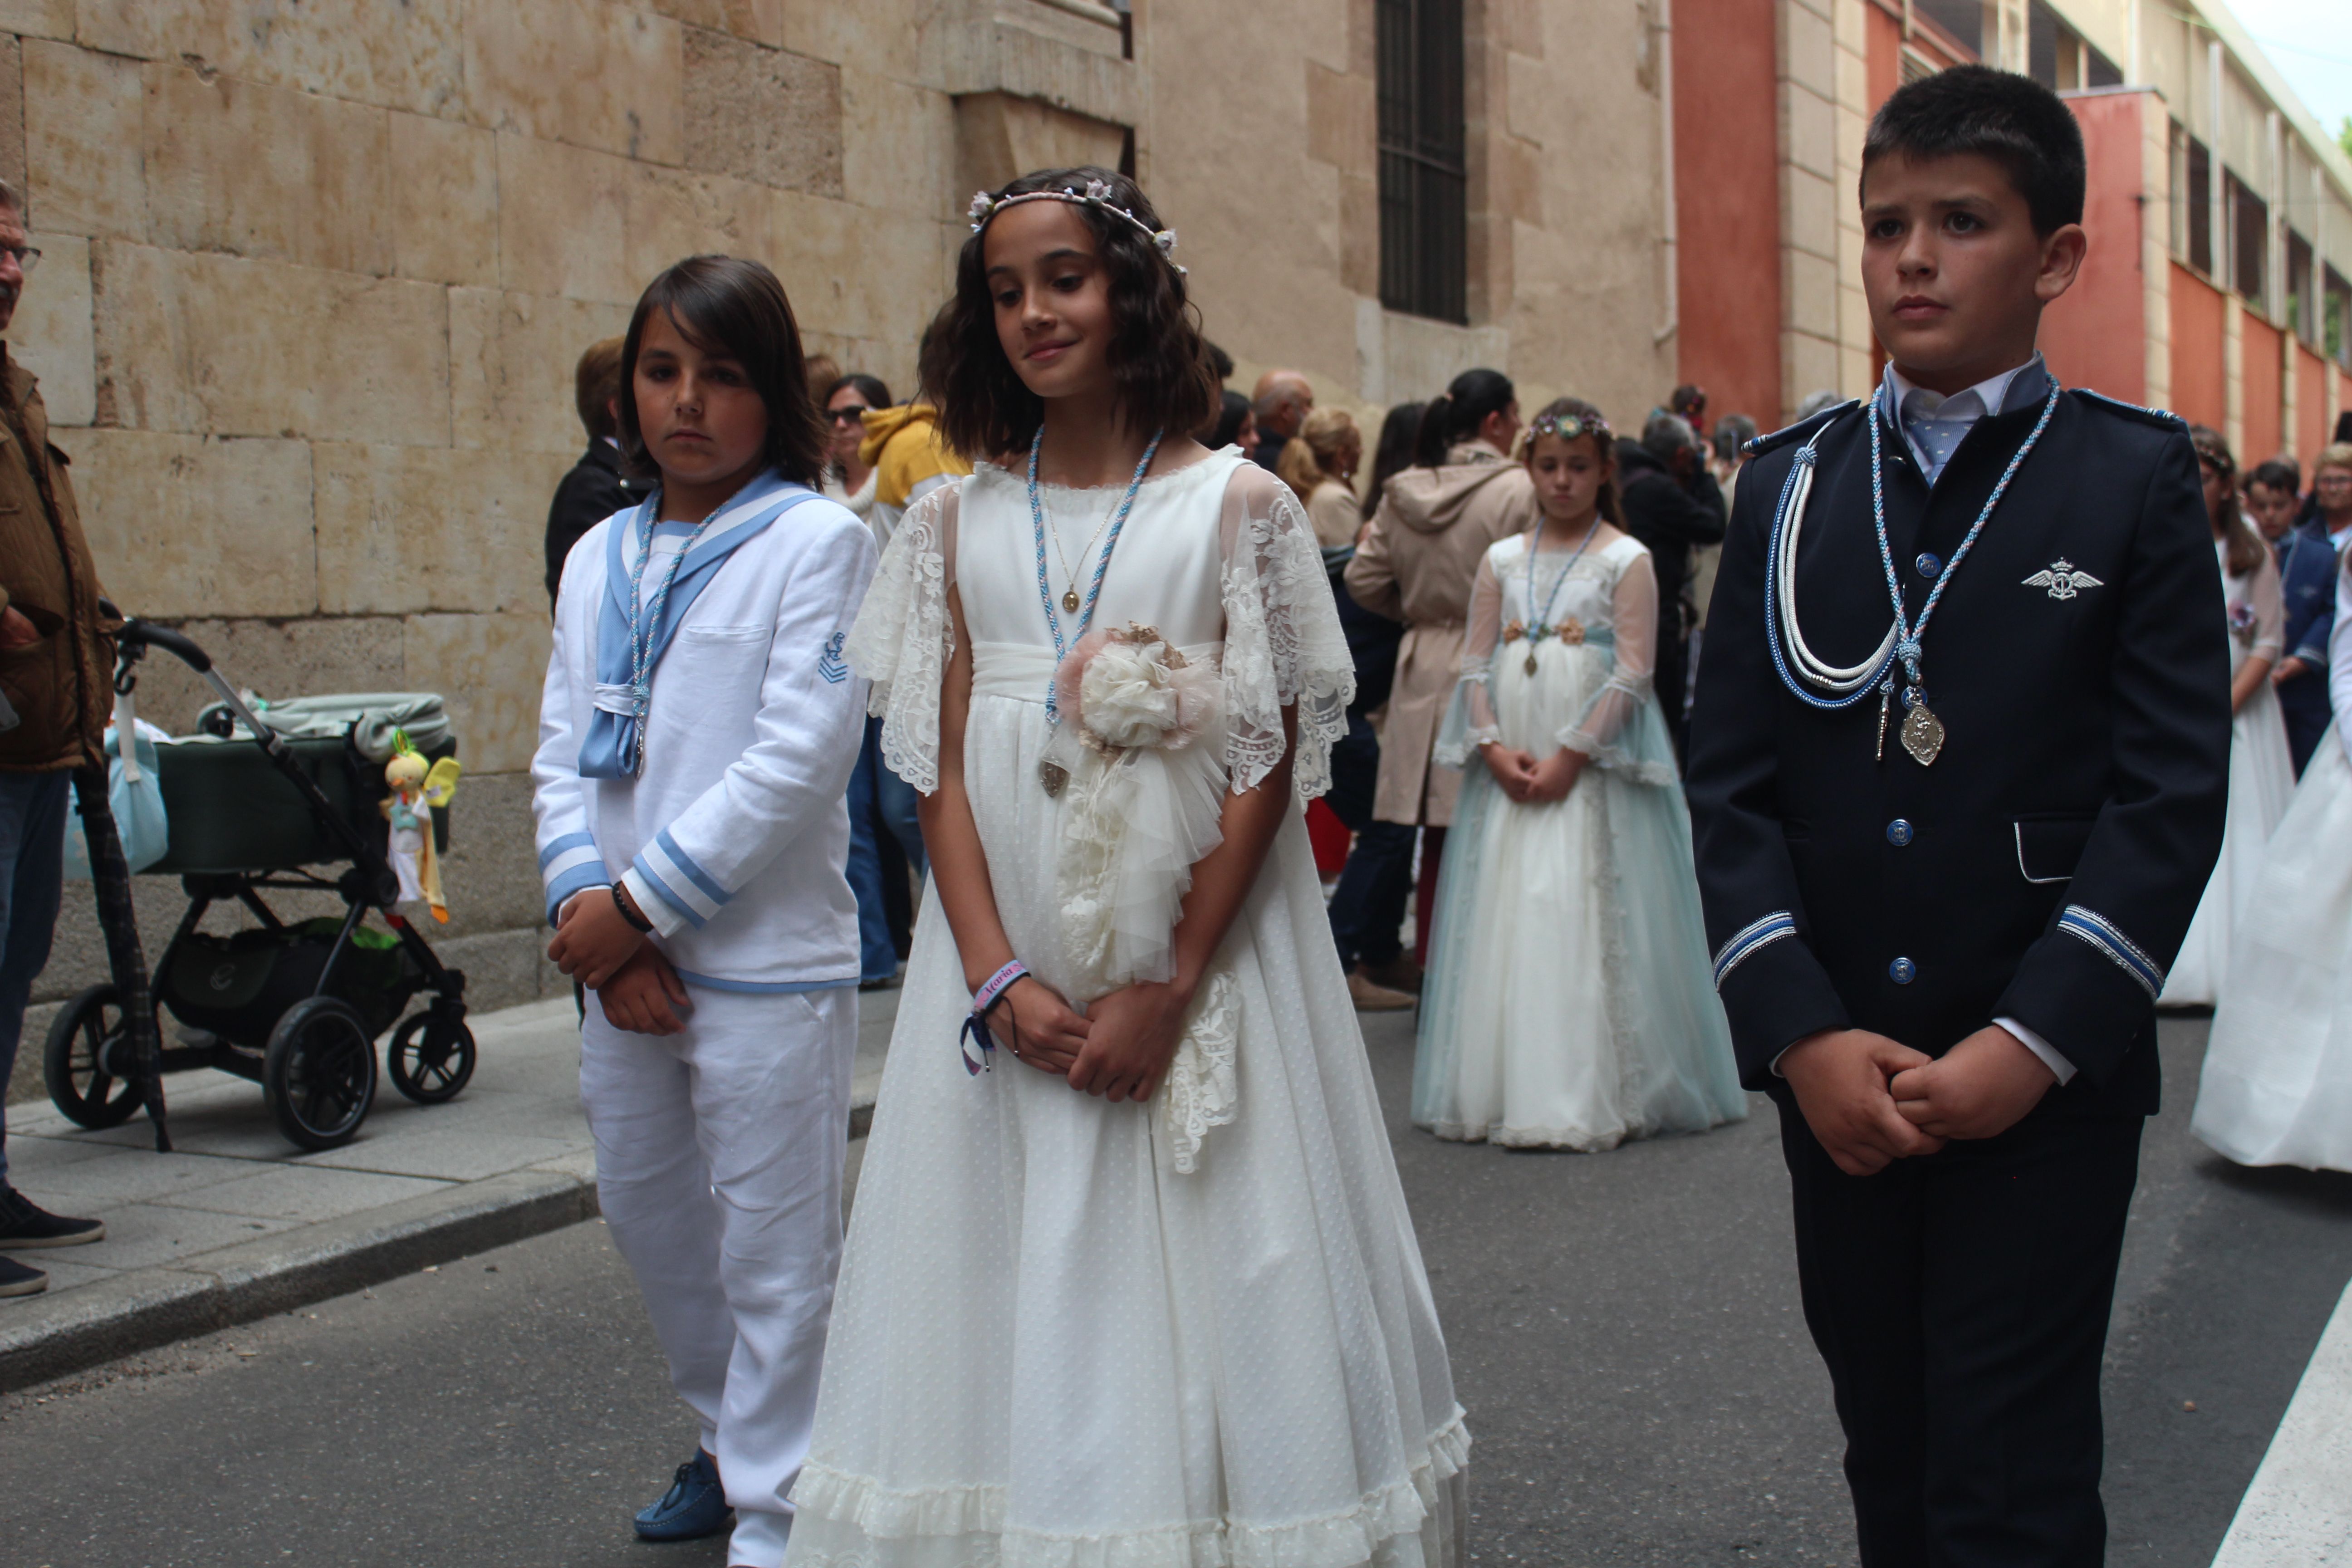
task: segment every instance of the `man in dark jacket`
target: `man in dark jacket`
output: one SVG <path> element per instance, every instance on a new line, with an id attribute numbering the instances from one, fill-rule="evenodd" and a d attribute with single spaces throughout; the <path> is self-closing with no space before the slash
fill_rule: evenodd
<path id="1" fill-rule="evenodd" d="M 559 592 L 564 562 L 572 548 L 589 529 L 614 513 L 642 500 L 649 487 L 624 476 L 616 432 L 623 338 L 615 337 L 597 342 L 583 353 L 575 369 L 575 407 L 589 438 L 585 452 L 560 483 L 551 507 L 545 537 L 546 583 L 551 608 Z"/>
<path id="2" fill-rule="evenodd" d="M 0 342 L 0 1086 L 13 1071 L 32 983 L 47 963 L 61 900 L 63 838 L 74 770 L 101 761 L 103 733 L 111 701 L 111 657 L 93 563 L 80 528 L 64 454 L 48 443 L 45 408 L 33 376 L 10 358 Z M 8 1184 L 4 1126 L 0 1126 L 0 1252 L 76 1245 L 103 1238 L 102 1222 L 54 1216 L 31 1205 Z M 0 183 L 0 331 L 6 329 L 37 251 L 27 247 L 19 198 Z M 47 1288 L 47 1274 L 0 1256 L 0 1298 L 32 1295 Z"/>
<path id="3" fill-rule="evenodd" d="M 2292 760 L 2298 777 L 2306 767 L 2333 716 L 2328 688 L 2328 647 L 2335 619 L 2336 557 L 2325 531 L 2316 522 L 2301 527 L 2294 521 L 2300 502 L 2300 472 L 2292 458 L 2273 458 L 2255 467 L 2245 479 L 2247 509 L 2275 554 L 2284 605 L 2284 645 L 2286 651 L 2270 674 L 2280 702 Z"/>
<path id="4" fill-rule="evenodd" d="M 1621 438 L 1617 446 L 1619 491 L 1627 531 L 1651 551 L 1658 594 L 1659 629 L 1655 658 L 1654 686 L 1679 757 L 1684 753 L 1686 735 L 1685 704 L 1688 635 L 1694 607 L 1688 604 L 1693 546 L 1721 542 L 1726 535 L 1726 509 L 1721 490 L 1706 468 L 1699 440 L 1687 422 L 1675 415 L 1655 414 L 1647 421 L 1641 442 Z"/>

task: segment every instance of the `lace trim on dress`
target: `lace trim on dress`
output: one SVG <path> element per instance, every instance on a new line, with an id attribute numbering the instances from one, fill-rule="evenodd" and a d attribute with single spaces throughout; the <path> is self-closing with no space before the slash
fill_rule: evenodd
<path id="1" fill-rule="evenodd" d="M 1440 1489 L 1464 1470 L 1471 1440 L 1458 1405 L 1444 1426 L 1429 1437 L 1409 1476 L 1365 1494 L 1356 1506 L 1318 1517 L 1263 1525 L 1219 1518 L 1118 1533 L 1064 1534 L 1005 1527 L 1005 1487 L 996 1483 L 894 1490 L 810 1460 L 791 1492 L 798 1513 L 850 1524 L 870 1542 L 977 1536 L 969 1563 L 979 1568 L 1352 1568 L 1381 1559 L 1384 1547 L 1418 1532 L 1438 1503 Z M 885 1558 L 868 1546 L 840 1553 L 808 1550 L 805 1542 L 795 1548 L 794 1562 L 814 1568 L 871 1568 Z"/>
<path id="2" fill-rule="evenodd" d="M 937 791 L 939 780 L 940 698 L 946 668 L 953 654 L 953 633 L 947 605 L 947 548 L 955 516 L 959 481 L 952 481 L 924 496 L 906 511 L 891 537 L 844 649 L 853 671 L 870 681 L 869 713 L 883 720 L 879 749 L 891 772 L 925 795 Z"/>
<path id="3" fill-rule="evenodd" d="M 1308 521 L 1287 488 L 1273 481 L 1260 489 L 1252 484 L 1240 498 L 1242 515 L 1225 563 L 1223 596 L 1227 623 L 1223 658 L 1227 736 L 1225 760 L 1234 794 L 1254 788 L 1282 762 L 1286 748 L 1281 709 L 1296 704 L 1294 786 L 1300 800 L 1317 798 L 1330 788 L 1329 752 L 1347 730 L 1346 710 L 1356 695 L 1353 661 L 1337 615 L 1320 551 Z"/>
<path id="4" fill-rule="evenodd" d="M 1234 1123 L 1239 1112 L 1236 1062 L 1241 1012 L 1238 983 L 1232 972 L 1220 969 L 1212 975 L 1180 1040 L 1161 1090 L 1163 1128 L 1169 1139 L 1173 1167 L 1181 1175 L 1197 1171 L 1199 1152 L 1211 1129 Z"/>

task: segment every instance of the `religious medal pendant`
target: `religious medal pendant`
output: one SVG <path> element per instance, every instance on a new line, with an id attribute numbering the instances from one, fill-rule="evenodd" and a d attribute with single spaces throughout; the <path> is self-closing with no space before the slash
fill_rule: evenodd
<path id="1" fill-rule="evenodd" d="M 1049 759 L 1039 763 L 1038 773 L 1041 785 L 1048 797 L 1058 797 L 1066 784 L 1069 777 L 1067 769 L 1061 763 Z"/>
<path id="2" fill-rule="evenodd" d="M 1909 710 L 1901 730 L 1900 739 L 1905 750 L 1922 766 L 1931 765 L 1940 752 L 1946 739 L 1945 726 L 1928 708 L 1922 689 L 1915 685 L 1906 690 L 1906 700 Z"/>
<path id="3" fill-rule="evenodd" d="M 1549 627 L 1538 625 L 1528 631 L 1528 650 L 1524 664 L 1525 673 L 1531 677 L 1537 675 L 1538 671 L 1537 647 Z"/>
<path id="4" fill-rule="evenodd" d="M 1066 612 L 1075 614 L 1081 608 L 1081 598 L 1074 585 L 1066 589 L 1061 600 L 1062 605 Z"/>

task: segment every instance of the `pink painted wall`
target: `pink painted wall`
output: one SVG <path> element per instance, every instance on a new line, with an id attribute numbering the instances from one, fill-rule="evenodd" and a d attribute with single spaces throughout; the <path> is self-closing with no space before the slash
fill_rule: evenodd
<path id="1" fill-rule="evenodd" d="M 2243 408 L 2242 450 L 2238 454 L 2242 467 L 2251 467 L 2287 450 L 2286 436 L 2283 426 L 2283 333 L 2250 313 L 2243 316 L 2242 325 Z"/>
<path id="2" fill-rule="evenodd" d="M 1780 290 L 1775 7 L 1759 0 L 1679 0 L 1675 11 L 1674 69 L 1679 327 L 1678 378 L 1707 389 L 1710 418 L 1744 412 L 1768 432 L 1781 424 Z"/>
<path id="3" fill-rule="evenodd" d="M 2117 93 L 2068 100 L 2084 133 L 2088 174 L 2084 225 L 2089 243 L 2082 270 L 2071 289 L 2044 311 L 2039 341 L 2053 371 L 2062 381 L 2134 403 L 2146 402 L 2145 346 L 2147 331 L 2141 222 L 2160 220 L 2161 208 L 2143 201 L 2141 118 L 2146 93 Z"/>
<path id="4" fill-rule="evenodd" d="M 2221 430 L 2226 418 L 2224 296 L 2193 273 L 2175 262 L 2170 281 L 2170 314 L 2171 409 L 2185 419 Z"/>

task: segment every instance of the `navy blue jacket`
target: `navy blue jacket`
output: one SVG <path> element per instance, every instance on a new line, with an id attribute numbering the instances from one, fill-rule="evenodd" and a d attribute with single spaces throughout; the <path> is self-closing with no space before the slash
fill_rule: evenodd
<path id="1" fill-rule="evenodd" d="M 2337 558 L 2323 527 L 2315 523 L 2291 529 L 2275 545 L 2284 605 L 2284 657 L 2301 658 L 2310 668 L 2276 687 L 2296 771 L 2301 773 L 2332 718 L 2328 681 L 2328 648 L 2335 620 Z"/>
<path id="2" fill-rule="evenodd" d="M 2147 1115 L 2158 1105 L 2154 1003 L 2220 851 L 2232 718 L 2221 587 L 2194 455 L 2180 420 L 2079 392 L 2061 393 L 2048 427 L 1944 594 L 1923 641 L 1928 701 L 1948 732 L 1942 754 L 1924 768 L 1899 747 L 1900 701 L 1876 761 L 1877 695 L 1836 712 L 1811 708 L 1783 686 L 1767 637 L 1768 536 L 1800 444 L 1819 432 L 1818 463 L 1795 568 L 1795 597 L 1812 653 L 1833 667 L 1866 662 L 1892 617 L 1873 521 L 1868 421 L 1880 421 L 1889 542 L 1909 614 L 1916 617 L 1940 558 L 1949 559 L 2040 415 L 2047 382 L 2036 375 L 1965 436 L 1931 491 L 1878 405 L 1848 405 L 1755 444 L 1730 522 L 1698 674 L 1686 784 L 1710 946 L 1745 1084 L 1763 1089 L 1783 1048 L 1822 1029 L 1864 1027 L 1935 1056 L 2004 1016 L 2037 1033 L 2078 1069 L 2043 1105 L 2058 1115 Z"/>

